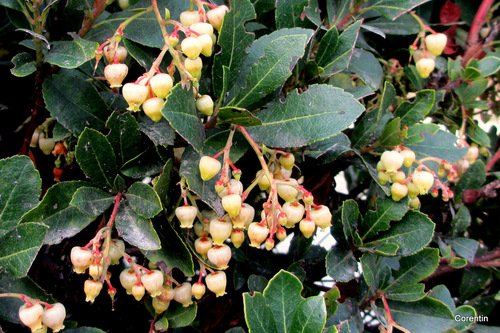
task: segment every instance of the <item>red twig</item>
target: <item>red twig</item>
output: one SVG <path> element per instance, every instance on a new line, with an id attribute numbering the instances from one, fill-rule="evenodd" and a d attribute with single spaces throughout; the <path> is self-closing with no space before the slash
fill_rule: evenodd
<path id="1" fill-rule="evenodd" d="M 116 217 L 120 202 L 120 201 L 122 197 L 122 193 L 118 193 L 115 198 L 115 201 L 113 210 L 107 225 L 107 227 L 112 228 L 114 221 Z"/>
<path id="2" fill-rule="evenodd" d="M 496 152 L 495 154 L 486 165 L 485 168 L 486 172 L 489 172 L 494 166 L 500 157 L 500 147 Z"/>
<path id="3" fill-rule="evenodd" d="M 84 20 L 81 28 L 78 34 L 81 37 L 83 37 L 88 33 L 99 16 L 104 10 L 106 8 L 107 0 L 95 0 L 93 7 L 93 12 L 91 18 L 86 16 Z"/>
<path id="4" fill-rule="evenodd" d="M 483 0 L 475 16 L 470 28 L 468 37 L 467 42 L 467 48 L 463 58 L 463 64 L 466 64 L 480 53 L 484 45 L 480 42 L 479 34 L 480 36 L 480 31 L 483 26 L 485 22 L 486 17 L 494 1 L 495 0 Z"/>

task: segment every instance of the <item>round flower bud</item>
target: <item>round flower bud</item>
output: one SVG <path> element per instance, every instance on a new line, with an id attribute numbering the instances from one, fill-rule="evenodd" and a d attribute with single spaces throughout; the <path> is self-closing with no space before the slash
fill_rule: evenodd
<path id="1" fill-rule="evenodd" d="M 225 220 L 219 219 L 213 219 L 210 223 L 210 233 L 212 237 L 214 245 L 222 245 L 226 239 L 230 237 L 233 229 L 232 227 L 232 223 Z"/>
<path id="2" fill-rule="evenodd" d="M 18 312 L 19 318 L 22 323 L 30 328 L 32 332 L 42 328 L 42 320 L 44 312 L 43 307 L 38 303 L 29 305 L 25 304 L 20 307 Z"/>
<path id="3" fill-rule="evenodd" d="M 50 155 L 53 150 L 55 146 L 55 142 L 54 138 L 47 138 L 44 133 L 40 133 L 38 140 L 38 146 L 40 149 L 44 154 L 45 155 Z"/>
<path id="4" fill-rule="evenodd" d="M 194 244 L 196 252 L 206 259 L 208 251 L 212 248 L 213 242 L 211 238 L 207 237 L 203 238 L 201 237 L 196 239 Z"/>
<path id="5" fill-rule="evenodd" d="M 299 224 L 299 228 L 302 233 L 306 238 L 310 238 L 314 233 L 315 231 L 316 225 L 312 219 L 305 217 L 307 218 L 302 219 Z"/>
<path id="6" fill-rule="evenodd" d="M 151 88 L 156 96 L 163 99 L 169 94 L 173 86 L 173 82 L 172 77 L 168 74 L 164 73 L 160 73 L 153 76 L 150 80 L 150 84 Z"/>
<path id="7" fill-rule="evenodd" d="M 207 57 L 209 57 L 212 55 L 213 51 L 213 42 L 212 37 L 206 34 L 202 34 L 198 36 L 197 37 L 202 47 L 201 54 Z"/>
<path id="8" fill-rule="evenodd" d="M 111 241 L 111 245 L 109 250 L 109 254 L 110 264 L 113 265 L 117 265 L 122 256 L 122 254 L 125 250 L 125 245 L 122 239 L 115 239 Z"/>
<path id="9" fill-rule="evenodd" d="M 391 187 L 391 191 L 392 199 L 395 201 L 399 201 L 403 198 L 408 194 L 408 190 L 407 186 L 401 183 L 394 183 Z"/>
<path id="10" fill-rule="evenodd" d="M 290 202 L 296 199 L 298 193 L 299 193 L 298 189 L 294 186 L 293 185 L 298 185 L 298 183 L 296 179 L 290 178 L 287 182 L 287 184 L 282 183 L 278 183 L 277 186 L 277 192 L 280 197 L 287 202 Z"/>
<path id="11" fill-rule="evenodd" d="M 90 279 L 89 279 L 85 281 L 84 286 L 84 291 L 86 295 L 86 301 L 89 302 L 93 303 L 95 299 L 99 294 L 102 289 L 103 285 L 101 282 Z"/>
<path id="12" fill-rule="evenodd" d="M 149 95 L 149 92 L 147 87 L 143 85 L 134 83 L 126 83 L 122 89 L 122 95 L 129 105 L 128 110 L 136 112 L 140 110 L 140 106 L 145 102 Z"/>
<path id="13" fill-rule="evenodd" d="M 258 181 L 258 185 L 261 191 L 264 191 L 268 189 L 271 184 L 270 180 L 269 179 L 265 174 L 263 170 L 257 171 L 256 178 L 260 177 Z"/>
<path id="14" fill-rule="evenodd" d="M 229 195 L 223 197 L 222 200 L 222 205 L 225 211 L 232 217 L 234 217 L 238 215 L 242 206 L 241 197 L 239 194 L 227 194 Z"/>
<path id="15" fill-rule="evenodd" d="M 425 36 L 425 42 L 427 50 L 433 54 L 433 55 L 437 56 L 441 55 L 447 43 L 447 37 L 445 34 L 441 33 L 436 33 L 438 34 L 433 34 Z"/>
<path id="16" fill-rule="evenodd" d="M 476 146 L 471 146 L 468 151 L 465 157 L 466 160 L 471 164 L 472 164 L 476 161 L 479 156 L 479 148 Z"/>
<path id="17" fill-rule="evenodd" d="M 421 58 L 416 64 L 416 66 L 417 70 L 422 78 L 428 78 L 434 69 L 435 67 L 435 60 L 434 60 L 430 58 Z"/>
<path id="18" fill-rule="evenodd" d="M 287 234 L 285 229 L 280 227 L 279 227 L 276 233 L 276 237 L 277 237 L 279 241 L 283 241 L 286 238 Z"/>
<path id="19" fill-rule="evenodd" d="M 241 195 L 243 191 L 243 184 L 239 180 L 232 178 L 234 179 L 230 179 L 229 186 L 224 187 L 222 191 L 218 193 L 219 197 L 223 198 L 223 197 L 228 195 L 230 193 L 229 192 L 233 194 L 237 194 Z"/>
<path id="20" fill-rule="evenodd" d="M 155 298 L 157 298 L 162 302 L 169 302 L 173 300 L 175 296 L 175 289 L 174 289 L 170 286 L 166 285 L 168 286 L 164 286 L 163 289 L 162 293 L 158 296 Z"/>
<path id="21" fill-rule="evenodd" d="M 162 119 L 162 115 L 161 111 L 163 107 L 164 103 L 164 99 L 157 97 L 150 97 L 152 98 L 148 98 L 143 104 L 142 107 L 145 114 L 151 119 L 156 122 L 161 120 Z"/>
<path id="22" fill-rule="evenodd" d="M 132 291 L 132 287 L 136 284 L 137 284 L 138 280 L 136 275 L 134 269 L 127 268 L 120 273 L 119 278 L 121 284 L 128 294 L 130 295 Z"/>
<path id="23" fill-rule="evenodd" d="M 201 73 L 203 65 L 203 63 L 200 57 L 198 57 L 194 59 L 186 58 L 184 62 L 184 66 L 187 71 L 194 77 L 198 79 L 201 77 Z"/>
<path id="24" fill-rule="evenodd" d="M 186 206 L 181 206 L 176 208 L 175 213 L 176 217 L 179 219 L 182 228 L 192 228 L 193 226 L 194 221 L 197 216 L 197 212 L 198 212 L 197 208 L 193 206 L 189 206 L 185 205 Z"/>
<path id="25" fill-rule="evenodd" d="M 226 274 L 222 271 L 216 271 L 216 272 L 208 274 L 205 279 L 205 281 L 209 290 L 215 293 L 217 297 L 225 295 L 226 293 L 225 291 L 227 282 L 226 278 Z"/>
<path id="26" fill-rule="evenodd" d="M 202 46 L 199 40 L 195 37 L 186 37 L 181 43 L 181 49 L 184 54 L 190 59 L 193 60 L 199 57 L 200 54 L 202 50 Z"/>
<path id="27" fill-rule="evenodd" d="M 233 230 L 230 237 L 233 244 L 235 248 L 239 248 L 241 246 L 245 239 L 245 235 L 243 230 L 241 229 L 233 229 Z"/>
<path id="28" fill-rule="evenodd" d="M 378 179 L 381 185 L 385 185 L 391 178 L 391 176 L 387 173 L 385 171 L 381 171 L 379 172 L 378 173 Z"/>
<path id="29" fill-rule="evenodd" d="M 119 63 L 124 61 L 127 56 L 127 49 L 123 46 L 119 45 L 115 48 L 108 45 L 104 47 L 103 52 L 109 64 L 111 64 L 115 63 L 115 61 L 114 57 L 116 56 L 116 62 Z"/>
<path id="30" fill-rule="evenodd" d="M 213 27 L 211 24 L 204 22 L 195 22 L 189 26 L 190 30 L 191 30 L 199 34 L 200 35 L 205 34 L 211 37 L 213 34 Z"/>
<path id="31" fill-rule="evenodd" d="M 180 303 L 184 306 L 182 307 L 187 307 L 193 303 L 191 297 L 192 299 L 192 293 L 191 284 L 188 282 L 184 282 L 179 286 L 174 289 L 175 290 L 175 294 L 174 299 L 176 302 Z"/>
<path id="32" fill-rule="evenodd" d="M 400 154 L 403 155 L 404 159 L 403 165 L 407 167 L 409 167 L 412 165 L 416 158 L 415 152 L 409 149 L 405 149 L 401 151 Z"/>
<path id="33" fill-rule="evenodd" d="M 200 14 L 198 11 L 194 11 L 190 10 L 189 11 L 185 11 L 180 14 L 180 21 L 184 26 L 189 27 L 193 24 L 199 22 L 200 22 L 201 16 L 200 18 Z"/>
<path id="34" fill-rule="evenodd" d="M 391 181 L 394 182 L 404 182 L 404 181 L 406 178 L 406 174 L 402 171 L 398 171 L 391 176 Z"/>
<path id="35" fill-rule="evenodd" d="M 250 205 L 246 203 L 242 203 L 241 206 L 239 213 L 237 216 L 231 217 L 232 225 L 233 223 L 233 228 L 245 229 L 253 220 L 255 215 L 255 209 Z"/>
<path id="36" fill-rule="evenodd" d="M 229 11 L 228 7 L 224 5 L 222 5 L 208 11 L 206 15 L 209 21 L 216 30 L 220 31 L 220 30 L 222 26 L 225 14 Z"/>
<path id="37" fill-rule="evenodd" d="M 158 298 L 160 297 L 154 297 L 152 300 L 152 305 L 156 313 L 160 314 L 161 313 L 165 312 L 169 307 L 170 303 L 169 301 L 165 302 L 162 301 Z"/>
<path id="38" fill-rule="evenodd" d="M 123 80 L 124 80 L 128 73 L 128 69 L 127 65 L 119 63 L 114 63 L 106 66 L 104 70 L 104 74 L 111 88 L 115 88 L 123 86 L 122 85 Z"/>
<path id="39" fill-rule="evenodd" d="M 196 104 L 197 110 L 206 115 L 209 116 L 213 113 L 214 105 L 214 103 L 210 95 L 203 95 L 203 96 L 196 100 Z"/>
<path id="40" fill-rule="evenodd" d="M 293 154 L 289 153 L 282 155 L 279 158 L 280 165 L 287 170 L 291 170 L 293 167 L 295 162 L 295 158 Z"/>
<path id="41" fill-rule="evenodd" d="M 204 284 L 201 282 L 197 282 L 192 285 L 192 293 L 197 300 L 201 299 L 205 293 L 206 292 L 206 288 Z"/>
<path id="42" fill-rule="evenodd" d="M 63 324 L 66 316 L 66 311 L 64 305 L 60 303 L 55 303 L 50 307 L 46 308 L 43 314 L 42 321 L 43 325 L 47 326 L 53 330 L 53 332 L 57 332 L 65 328 Z"/>
<path id="43" fill-rule="evenodd" d="M 386 172 L 390 175 L 396 173 L 399 168 L 403 165 L 404 161 L 404 156 L 399 153 L 400 152 L 394 151 L 385 151 L 381 156 L 381 162 L 384 167 Z"/>
<path id="44" fill-rule="evenodd" d="M 410 199 L 412 199 L 416 197 L 420 194 L 419 190 L 412 181 L 406 183 L 406 186 L 408 190 L 408 195 Z"/>
<path id="45" fill-rule="evenodd" d="M 323 230 L 327 227 L 331 226 L 332 215 L 329 208 L 323 205 L 318 206 L 314 207 L 310 210 L 309 217 L 313 220 L 315 224 Z"/>
<path id="46" fill-rule="evenodd" d="M 411 199 L 410 198 L 409 205 L 410 207 L 414 209 L 418 209 L 420 206 L 420 201 L 418 197 L 416 197 Z"/>
<path id="47" fill-rule="evenodd" d="M 145 294 L 145 288 L 143 284 L 141 283 L 137 283 L 133 285 L 131 289 L 131 293 L 137 301 L 140 301 L 143 297 Z"/>
<path id="48" fill-rule="evenodd" d="M 274 239 L 270 238 L 267 238 L 265 242 L 265 244 L 266 250 L 270 251 L 271 250 L 274 248 L 275 244 Z"/>
<path id="49" fill-rule="evenodd" d="M 434 177 L 430 172 L 424 171 L 415 171 L 412 176 L 412 181 L 419 191 L 420 194 L 426 194 L 433 185 L 434 183 Z"/>
<path id="50" fill-rule="evenodd" d="M 299 223 L 301 219 L 302 219 L 305 212 L 305 209 L 303 205 L 297 202 L 286 202 L 282 207 L 283 212 L 285 212 L 287 217 L 287 222 L 285 226 L 289 228 L 293 227 L 296 223 Z"/>
<path id="51" fill-rule="evenodd" d="M 220 269 L 226 269 L 231 258 L 231 251 L 230 247 L 224 244 L 220 245 L 221 246 L 215 245 L 213 248 L 209 249 L 207 255 L 209 260 Z"/>
<path id="52" fill-rule="evenodd" d="M 262 224 L 257 222 L 253 222 L 249 225 L 248 230 L 248 236 L 250 240 L 250 246 L 258 248 L 265 241 L 268 236 L 269 232 L 269 230 L 265 222 Z"/>
<path id="53" fill-rule="evenodd" d="M 214 158 L 209 156 L 203 156 L 200 160 L 199 165 L 199 169 L 201 174 L 201 178 L 206 181 L 212 178 L 216 175 L 217 175 L 221 168 L 221 162 Z"/>
<path id="54" fill-rule="evenodd" d="M 151 295 L 151 297 L 155 297 L 159 295 L 163 292 L 163 284 L 164 280 L 163 273 L 158 270 L 154 270 L 150 272 L 142 275 L 141 277 L 141 281 L 144 287 Z"/>
<path id="55" fill-rule="evenodd" d="M 92 263 L 93 257 L 92 253 L 90 249 L 84 249 L 80 247 L 76 246 L 72 248 L 70 255 L 71 263 L 72 261 L 74 271 L 79 274 L 85 273 L 86 269 L 89 268 Z"/>

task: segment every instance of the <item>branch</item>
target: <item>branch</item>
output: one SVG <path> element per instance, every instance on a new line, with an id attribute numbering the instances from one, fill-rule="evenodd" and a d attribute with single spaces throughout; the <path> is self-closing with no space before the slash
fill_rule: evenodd
<path id="1" fill-rule="evenodd" d="M 495 0 L 483 0 L 475 16 L 470 28 L 468 37 L 467 42 L 467 48 L 462 61 L 463 64 L 467 64 L 470 60 L 476 57 L 482 50 L 484 46 L 480 41 L 479 34 L 480 36 L 480 31 L 484 24 L 488 13 L 494 1 Z"/>
<path id="2" fill-rule="evenodd" d="M 95 0 L 93 8 L 92 16 L 90 17 L 86 16 L 83 22 L 83 24 L 78 34 L 80 37 L 84 37 L 90 30 L 97 19 L 104 10 L 105 9 L 107 4 L 107 0 Z"/>

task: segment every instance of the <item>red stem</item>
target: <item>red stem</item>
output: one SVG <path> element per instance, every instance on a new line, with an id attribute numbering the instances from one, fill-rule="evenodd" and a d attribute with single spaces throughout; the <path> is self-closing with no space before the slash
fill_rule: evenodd
<path id="1" fill-rule="evenodd" d="M 384 294 L 381 295 L 381 296 L 384 306 L 384 307 L 386 314 L 388 322 L 388 324 L 395 322 L 393 321 L 392 316 L 390 312 L 390 309 L 387 302 L 386 298 Z"/>
<path id="2" fill-rule="evenodd" d="M 108 222 L 107 227 L 112 228 L 116 217 L 120 202 L 120 201 L 122 197 L 122 193 L 118 193 L 115 198 L 115 201 L 113 210 L 110 218 Z"/>
<path id="3" fill-rule="evenodd" d="M 94 8 L 93 12 L 91 17 L 85 17 L 83 24 L 78 34 L 81 37 L 83 37 L 88 33 L 99 16 L 104 10 L 106 8 L 107 0 L 95 0 L 93 8 Z"/>
<path id="4" fill-rule="evenodd" d="M 467 42 L 467 48 L 462 61 L 465 65 L 473 58 L 482 50 L 483 46 L 480 42 L 480 38 L 479 37 L 481 28 L 482 28 L 485 22 L 486 17 L 494 1 L 495 0 L 483 0 L 480 5 L 472 23 L 470 28 L 468 37 Z"/>
<path id="5" fill-rule="evenodd" d="M 500 157 L 500 147 L 495 154 L 487 164 L 485 167 L 486 172 L 489 172 L 494 166 Z"/>

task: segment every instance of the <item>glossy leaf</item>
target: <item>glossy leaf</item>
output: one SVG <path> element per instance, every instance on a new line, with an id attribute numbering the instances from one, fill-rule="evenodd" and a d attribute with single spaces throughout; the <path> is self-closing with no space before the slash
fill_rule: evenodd
<path id="1" fill-rule="evenodd" d="M 217 114 L 217 115 L 221 121 L 242 126 L 256 126 L 261 125 L 261 121 L 251 112 L 247 110 L 243 109 L 239 109 L 230 107 L 222 107 Z"/>
<path id="2" fill-rule="evenodd" d="M 302 16 L 304 14 L 305 8 L 309 5 L 309 0 L 276 0 L 276 17 L 277 29 L 289 28 L 298 27 L 302 27 L 306 28 L 312 26 L 312 24 Z"/>
<path id="3" fill-rule="evenodd" d="M 320 296 L 313 296 L 301 301 L 296 310 L 293 319 L 290 332 L 294 333 L 301 332 L 322 332 L 326 322 L 326 308 L 324 299 Z"/>
<path id="4" fill-rule="evenodd" d="M 205 133 L 203 125 L 198 115 L 192 91 L 182 87 L 181 83 L 177 83 L 173 88 L 167 98 L 162 110 L 162 114 L 169 122 L 173 129 L 191 144 L 196 151 L 200 151 L 202 149 L 205 138 Z"/>
<path id="5" fill-rule="evenodd" d="M 23 52 L 14 56 L 11 61 L 15 65 L 11 69 L 11 73 L 15 76 L 20 77 L 24 77 L 30 75 L 36 71 L 36 63 L 30 54 L 25 52 Z"/>
<path id="6" fill-rule="evenodd" d="M 332 162 L 336 159 L 342 154 L 351 150 L 351 143 L 348 137 L 343 133 L 339 133 L 339 134 L 331 138 L 320 141 L 310 145 L 308 150 L 306 150 L 306 154 L 314 158 L 319 159 L 323 163 L 328 163 Z"/>
<path id="7" fill-rule="evenodd" d="M 462 191 L 469 189 L 479 189 L 481 185 L 485 182 L 486 178 L 486 174 L 485 167 L 484 163 L 480 160 L 476 160 L 464 173 L 460 178 L 455 188 L 455 193 L 458 194 L 462 193 Z"/>
<path id="8" fill-rule="evenodd" d="M 403 138 L 403 134 L 401 130 L 401 119 L 398 117 L 394 119 L 387 123 L 381 136 L 376 143 L 377 146 L 386 147 L 392 147 L 400 145 L 404 143 Z"/>
<path id="9" fill-rule="evenodd" d="M 384 287 L 385 287 L 391 277 L 391 269 L 389 265 L 390 260 L 394 260 L 394 258 L 389 258 L 384 256 L 380 256 L 372 253 L 365 253 L 360 259 L 362 269 L 363 277 L 371 293 L 374 294 Z"/>
<path id="10" fill-rule="evenodd" d="M 43 244 L 48 229 L 47 225 L 40 223 L 23 223 L 8 232 L 0 238 L 0 242 L 2 245 L 0 248 L 0 268 L 12 277 L 19 278 L 26 276 L 39 250 Z"/>
<path id="11" fill-rule="evenodd" d="M 388 230 L 390 221 L 399 220 L 405 215 L 408 210 L 408 200 L 395 201 L 389 198 L 377 198 L 376 203 L 376 211 L 371 210 L 366 213 L 360 225 L 359 229 L 361 238 L 364 239 L 375 236 L 378 232 Z"/>
<path id="12" fill-rule="evenodd" d="M 43 89 L 43 94 L 45 103 L 52 116 L 56 118 L 65 128 L 76 134 L 79 134 L 84 131 L 86 126 L 98 131 L 103 131 L 105 128 L 105 123 L 109 115 L 109 109 L 100 95 L 92 84 L 80 78 L 63 74 L 56 74 L 44 80 Z"/>
<path id="13" fill-rule="evenodd" d="M 465 259 L 469 262 L 473 262 L 475 258 L 476 253 L 479 247 L 479 243 L 477 240 L 468 238 L 458 237 L 454 237 L 456 238 L 449 239 L 447 242 L 458 255 Z"/>
<path id="14" fill-rule="evenodd" d="M 357 261 L 352 252 L 344 250 L 335 247 L 331 249 L 326 258 L 326 266 L 327 274 L 332 278 L 337 281 L 345 282 L 349 281 L 353 279 L 358 267 L 357 265 Z"/>
<path id="15" fill-rule="evenodd" d="M 400 246 L 396 254 L 405 256 L 418 252 L 430 242 L 434 232 L 435 224 L 424 214 L 420 212 L 411 210 L 413 211 L 408 211 L 401 221 L 395 224 L 386 232 L 382 234 L 374 241 L 364 245 L 368 246 L 372 245 L 376 249 L 384 244 L 391 243 Z"/>
<path id="16" fill-rule="evenodd" d="M 167 120 L 162 118 L 159 122 L 155 122 L 148 117 L 141 113 L 140 113 L 138 118 L 139 122 L 138 123 L 141 131 L 145 134 L 157 145 L 163 145 L 165 146 L 174 144 L 175 135 L 175 131 L 169 124 Z"/>
<path id="17" fill-rule="evenodd" d="M 363 8 L 368 9 L 373 9 L 379 12 L 383 15 L 389 19 L 393 20 L 412 9 L 430 0 L 387 0 L 383 1 L 377 0 L 370 0 L 363 4 Z"/>
<path id="18" fill-rule="evenodd" d="M 113 181 L 117 173 L 116 158 L 111 145 L 107 138 L 102 134 L 94 129 L 86 128 L 80 136 L 76 148 L 76 160 L 85 174 L 95 183 L 108 188 L 113 188 Z"/>
<path id="19" fill-rule="evenodd" d="M 137 213 L 143 217 L 147 218 L 151 218 L 157 215 L 162 209 L 162 205 L 160 199 L 154 189 L 150 186 L 141 182 L 134 182 L 127 191 L 127 193 L 125 194 L 129 204 Z"/>
<path id="20" fill-rule="evenodd" d="M 458 148 L 455 144 L 457 140 L 457 136 L 439 129 L 434 135 L 427 132 L 423 132 L 419 135 L 424 139 L 422 141 L 415 143 L 405 144 L 406 147 L 414 151 L 417 155 L 417 159 L 421 159 L 427 157 L 438 157 L 453 163 L 465 156 L 467 152 L 467 148 Z"/>
<path id="21" fill-rule="evenodd" d="M 23 215 L 38 204 L 41 193 L 41 181 L 39 173 L 35 168 L 29 157 L 20 155 L 22 156 L 14 156 L 10 158 L 0 160 L 0 229 L 7 229 L 17 223 Z"/>
<path id="22" fill-rule="evenodd" d="M 150 220 L 143 217 L 138 214 L 135 211 L 127 201 L 123 201 L 120 205 L 116 216 L 115 227 L 122 236 L 125 241 L 143 250 L 155 250 L 160 248 L 160 240 Z"/>
<path id="23" fill-rule="evenodd" d="M 59 244 L 63 239 L 72 237 L 84 228 L 95 218 L 83 213 L 77 208 L 70 204 L 74 194 L 80 187 L 88 186 L 88 183 L 80 181 L 73 181 L 58 183 L 52 186 L 46 193 L 39 205 L 24 215 L 21 222 L 41 222 L 50 227 L 44 242 L 47 244 Z"/>
<path id="24" fill-rule="evenodd" d="M 162 171 L 163 163 L 158 155 L 157 151 L 150 145 L 150 146 L 143 151 L 143 152 L 127 162 L 120 168 L 120 172 L 124 175 L 128 177 L 136 178 L 142 178 L 150 176 Z"/>
<path id="25" fill-rule="evenodd" d="M 357 202 L 351 199 L 350 199 L 343 202 L 342 209 L 342 224 L 346 240 L 352 245 L 361 245 L 361 240 L 359 235 L 356 230 L 359 222 L 362 218 L 360 215 L 359 208 Z"/>
<path id="26" fill-rule="evenodd" d="M 100 189 L 92 187 L 80 187 L 75 192 L 70 203 L 71 206 L 75 206 L 82 213 L 92 217 L 96 217 L 106 211 L 113 203 L 115 199 L 111 194 Z"/>
<path id="27" fill-rule="evenodd" d="M 369 26 L 376 28 L 389 35 L 414 35 L 418 34 L 419 30 L 418 22 L 412 18 L 411 18 L 409 14 L 403 14 L 395 20 L 389 19 L 382 16 L 376 19 L 369 22 Z"/>
<path id="28" fill-rule="evenodd" d="M 374 90 L 378 90 L 383 80 L 384 75 L 381 64 L 376 57 L 372 53 L 365 50 L 356 48 L 353 52 L 349 65 L 348 70 L 361 78 L 368 86 Z"/>
<path id="29" fill-rule="evenodd" d="M 362 21 L 357 21 L 344 30 L 339 37 L 338 44 L 334 52 L 329 52 L 330 47 L 329 46 L 325 52 L 328 56 L 321 59 L 322 65 L 326 73 L 335 73 L 347 69 L 349 66 L 353 51 L 359 34 L 359 30 L 362 23 Z"/>
<path id="30" fill-rule="evenodd" d="M 256 292 L 252 295 L 244 292 L 243 296 L 245 319 L 249 330 L 253 333 L 274 333 L 278 332 L 276 328 L 276 324 L 273 315 L 273 311 L 271 306 L 266 303 L 266 299 L 263 294 L 259 292 Z"/>
<path id="31" fill-rule="evenodd" d="M 170 269 L 175 267 L 179 269 L 187 276 L 194 276 L 195 274 L 193 260 L 191 255 L 186 245 L 177 233 L 169 223 L 164 223 L 162 233 L 159 234 L 159 237 L 161 248 L 157 250 L 148 251 L 144 251 L 144 253 L 149 260 L 154 263 L 163 262 Z"/>
<path id="32" fill-rule="evenodd" d="M 168 321 L 168 328 L 178 328 L 187 326 L 191 324 L 194 320 L 196 316 L 197 312 L 197 306 L 196 302 L 187 307 L 183 307 L 182 304 L 176 303 L 178 302 L 173 302 L 164 316 Z"/>
<path id="33" fill-rule="evenodd" d="M 451 311 L 455 311 L 456 306 L 454 301 L 448 288 L 444 285 L 440 285 L 436 286 L 430 291 L 428 295 L 433 298 L 442 302 L 447 305 L 450 309 Z"/>
<path id="34" fill-rule="evenodd" d="M 460 301 L 462 302 L 469 299 L 488 284 L 492 276 L 491 272 L 488 269 L 480 267 L 474 267 L 464 270 L 459 288 L 460 296 Z"/>
<path id="35" fill-rule="evenodd" d="M 245 28 L 244 23 L 255 18 L 255 12 L 252 3 L 248 0 L 236 0 L 231 2 L 231 10 L 225 15 L 218 42 L 221 47 L 221 52 L 217 53 L 214 58 L 214 63 L 212 71 L 212 82 L 215 95 L 222 99 L 227 91 L 224 87 L 232 87 L 240 72 L 243 63 L 247 55 L 246 48 L 251 45 L 254 40 L 254 34 L 247 32 Z M 227 67 L 227 75 L 223 75 L 223 67 Z"/>
<path id="36" fill-rule="evenodd" d="M 339 41 L 339 35 L 338 31 L 335 26 L 332 26 L 325 34 L 321 39 L 315 59 L 317 65 L 321 67 L 326 67 L 330 59 L 332 53 L 336 51 Z"/>
<path id="37" fill-rule="evenodd" d="M 142 152 L 141 145 L 142 136 L 137 122 L 134 116 L 129 113 L 121 114 L 118 112 L 113 112 L 107 121 L 106 125 L 110 130 L 107 138 L 111 145 L 116 156 L 118 164 L 122 165 L 129 160 L 137 156 Z"/>
<path id="38" fill-rule="evenodd" d="M 236 163 L 239 159 L 243 157 L 250 147 L 250 146 L 244 136 L 238 131 L 236 131 L 233 136 L 232 145 L 230 150 L 229 157 L 233 163 Z M 227 131 L 222 131 L 209 137 L 205 142 L 205 145 L 212 147 L 216 151 L 220 151 L 224 148 L 228 138 L 229 130 L 225 130 Z"/>
<path id="39" fill-rule="evenodd" d="M 86 40 L 79 37 L 75 34 L 72 34 L 74 41 L 57 41 L 53 43 L 51 48 L 45 57 L 44 61 L 57 66 L 70 69 L 78 67 L 84 63 L 94 58 L 95 54 L 95 50 L 99 47 L 99 43 Z"/>
<path id="40" fill-rule="evenodd" d="M 455 319 L 461 318 L 459 319 L 461 319 L 465 317 L 468 318 L 474 318 L 478 316 L 477 312 L 476 311 L 472 306 L 468 305 L 462 305 L 458 307 L 457 307 L 453 314 Z M 474 323 L 474 321 L 455 320 L 457 321 L 452 326 L 452 328 L 457 330 L 460 332 L 464 331 L 470 328 Z"/>
<path id="41" fill-rule="evenodd" d="M 363 106 L 349 94 L 342 91 L 341 89 L 326 85 L 313 85 L 305 92 L 300 94 L 295 90 L 289 93 L 284 103 L 277 101 L 264 110 L 257 114 L 262 121 L 262 125 L 253 127 L 247 129 L 255 140 L 272 147 L 299 147 L 335 136 L 350 125 L 364 110 Z"/>
<path id="42" fill-rule="evenodd" d="M 435 90 L 423 90 L 418 92 L 417 93 L 415 103 L 411 103 L 406 101 L 400 104 L 395 112 L 395 116 L 401 118 L 401 127 L 412 125 L 424 119 L 433 107 L 435 100 Z"/>
<path id="43" fill-rule="evenodd" d="M 168 194 L 170 189 L 170 185 L 172 180 L 173 164 L 173 160 L 169 159 L 165 164 L 161 173 L 153 182 L 153 187 L 159 198 L 164 208 L 168 207 L 168 203 L 171 201 Z"/>

